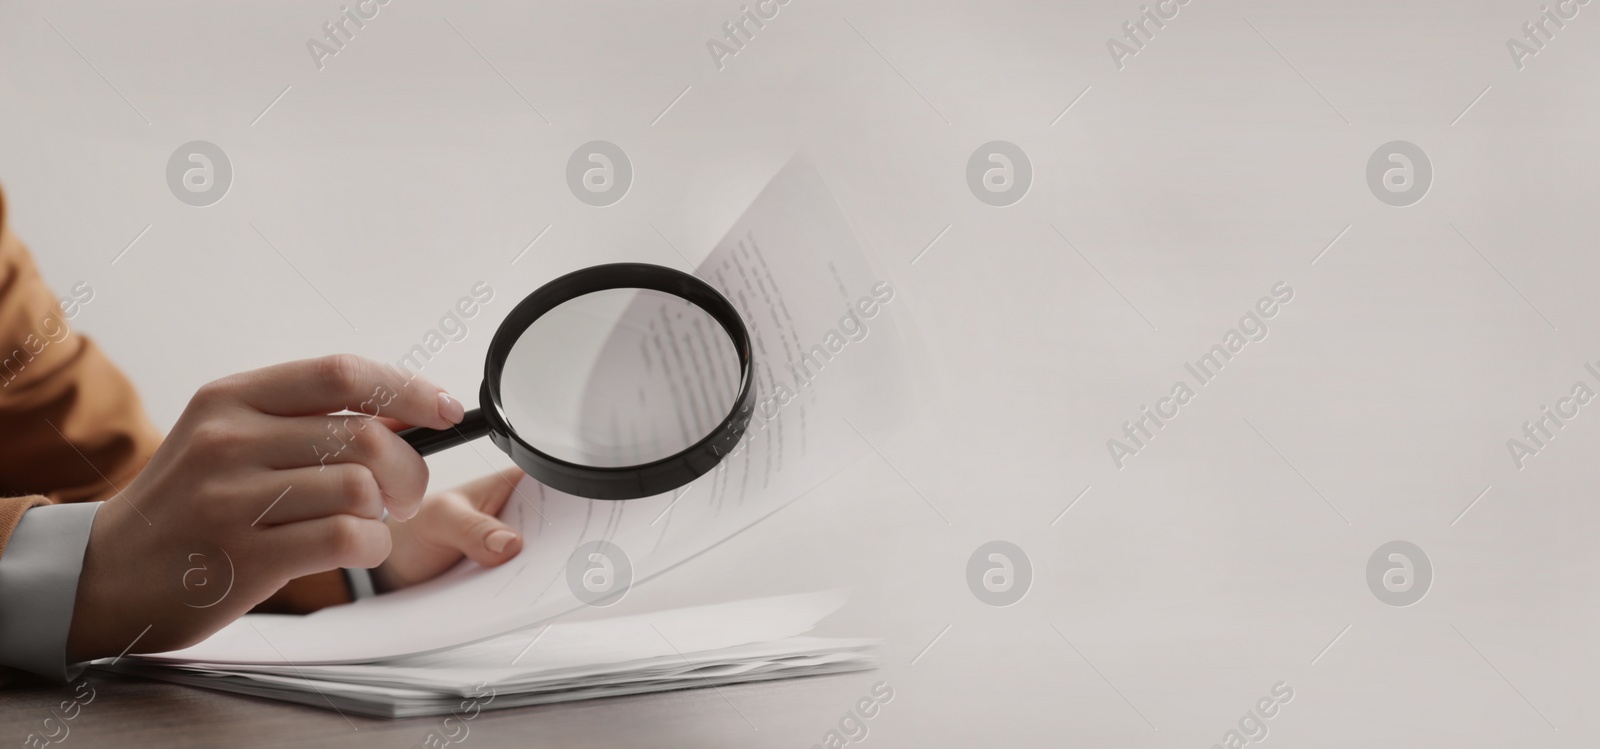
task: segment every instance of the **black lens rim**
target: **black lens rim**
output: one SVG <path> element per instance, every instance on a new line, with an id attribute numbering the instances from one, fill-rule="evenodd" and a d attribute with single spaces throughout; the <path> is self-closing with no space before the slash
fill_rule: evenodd
<path id="1" fill-rule="evenodd" d="M 518 303 L 498 328 L 488 350 L 480 402 L 488 421 L 490 439 L 531 477 L 562 492 L 595 499 L 624 500 L 655 496 L 678 489 L 710 471 L 739 444 L 754 413 L 753 351 L 749 332 L 737 309 L 723 294 L 701 279 L 673 268 L 643 263 L 616 263 L 590 267 L 569 273 L 542 286 Z M 524 331 L 551 309 L 585 294 L 620 288 L 648 289 L 676 296 L 698 306 L 716 320 L 733 341 L 740 365 L 739 390 L 731 412 L 704 438 L 672 456 L 631 466 L 605 467 L 587 466 L 556 458 L 527 443 L 512 430 L 502 405 L 500 381 L 511 350 Z"/>

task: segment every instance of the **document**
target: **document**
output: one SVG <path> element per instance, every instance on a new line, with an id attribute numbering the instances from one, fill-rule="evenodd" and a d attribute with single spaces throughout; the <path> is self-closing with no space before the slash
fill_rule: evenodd
<path id="1" fill-rule="evenodd" d="M 178 663 L 129 658 L 101 667 L 116 672 L 379 717 L 451 715 L 458 721 L 469 720 L 484 710 L 611 696 L 861 670 L 875 667 L 875 640 L 818 638 L 801 636 L 846 601 L 842 590 L 750 600 L 585 622 L 550 624 L 430 654 L 348 665 L 251 665 L 190 662 Z M 453 735 L 460 727 L 446 726 Z"/>
<path id="2" fill-rule="evenodd" d="M 524 642 L 540 627 L 585 604 L 569 581 L 568 559 L 583 546 L 602 540 L 625 555 L 629 586 L 644 583 L 756 524 L 872 451 L 862 435 L 885 437 L 906 416 L 913 368 L 908 367 L 903 304 L 891 282 L 875 272 L 822 178 L 803 156 L 797 156 L 772 180 L 697 269 L 696 274 L 723 292 L 738 307 L 753 337 L 757 394 L 756 414 L 738 448 L 713 471 L 674 493 L 639 500 L 606 501 L 570 496 L 524 479 L 501 515 L 527 539 L 523 551 L 508 564 L 488 571 L 467 560 L 430 583 L 302 616 L 247 615 L 190 649 L 143 657 L 143 662 L 312 666 L 385 662 L 441 652 L 456 659 L 471 642 L 500 648 L 501 637 L 513 633 Z M 627 352 L 602 345 L 591 367 Z M 229 677 L 261 685 L 269 671 Z"/>

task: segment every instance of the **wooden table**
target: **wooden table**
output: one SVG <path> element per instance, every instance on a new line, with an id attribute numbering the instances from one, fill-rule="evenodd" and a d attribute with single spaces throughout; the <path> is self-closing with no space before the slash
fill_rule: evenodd
<path id="1" fill-rule="evenodd" d="M 162 749 L 274 747 L 291 744 L 302 747 L 425 747 L 428 734 L 441 732 L 439 717 L 384 720 L 176 685 L 94 673 L 85 677 L 95 696 L 64 724 L 70 729 L 63 737 L 53 721 L 47 730 L 44 720 L 61 715 L 60 702 L 75 699 L 73 686 L 29 688 L 7 692 L 0 702 L 0 724 L 7 745 L 26 742 L 29 732 L 58 734 L 61 747 L 158 747 Z M 870 673 L 817 677 L 483 712 L 467 723 L 465 736 L 453 724 L 447 733 L 459 737 L 456 743 L 477 749 L 500 747 L 747 746 L 754 744 L 806 746 L 819 740 L 826 725 L 791 728 L 774 716 L 794 715 L 794 705 L 823 702 L 831 710 L 847 698 L 832 696 L 839 689 L 857 690 Z M 765 724 L 758 730 L 743 718 L 757 718 Z"/>

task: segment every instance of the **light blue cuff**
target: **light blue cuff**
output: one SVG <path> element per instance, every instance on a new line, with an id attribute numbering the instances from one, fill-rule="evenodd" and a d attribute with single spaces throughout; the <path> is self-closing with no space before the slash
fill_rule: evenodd
<path id="1" fill-rule="evenodd" d="M 26 510 L 0 556 L 0 664 L 64 682 L 77 677 L 83 671 L 84 665 L 66 663 L 66 646 L 73 614 L 78 583 L 94 518 L 102 502 L 43 505 Z"/>
<path id="2" fill-rule="evenodd" d="M 369 570 L 360 568 L 344 568 L 343 572 L 350 592 L 352 601 L 372 597 L 376 595 L 374 583 Z"/>

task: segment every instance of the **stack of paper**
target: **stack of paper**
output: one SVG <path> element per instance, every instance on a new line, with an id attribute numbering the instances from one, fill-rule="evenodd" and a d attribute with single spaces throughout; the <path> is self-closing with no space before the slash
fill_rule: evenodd
<path id="1" fill-rule="evenodd" d="M 248 665 L 124 658 L 105 669 L 184 684 L 277 699 L 358 714 L 392 718 L 465 713 L 574 700 L 861 670 L 875 667 L 875 640 L 821 638 L 800 636 L 845 602 L 842 591 L 759 599 L 584 622 L 557 623 L 433 653 L 362 664 Z"/>

